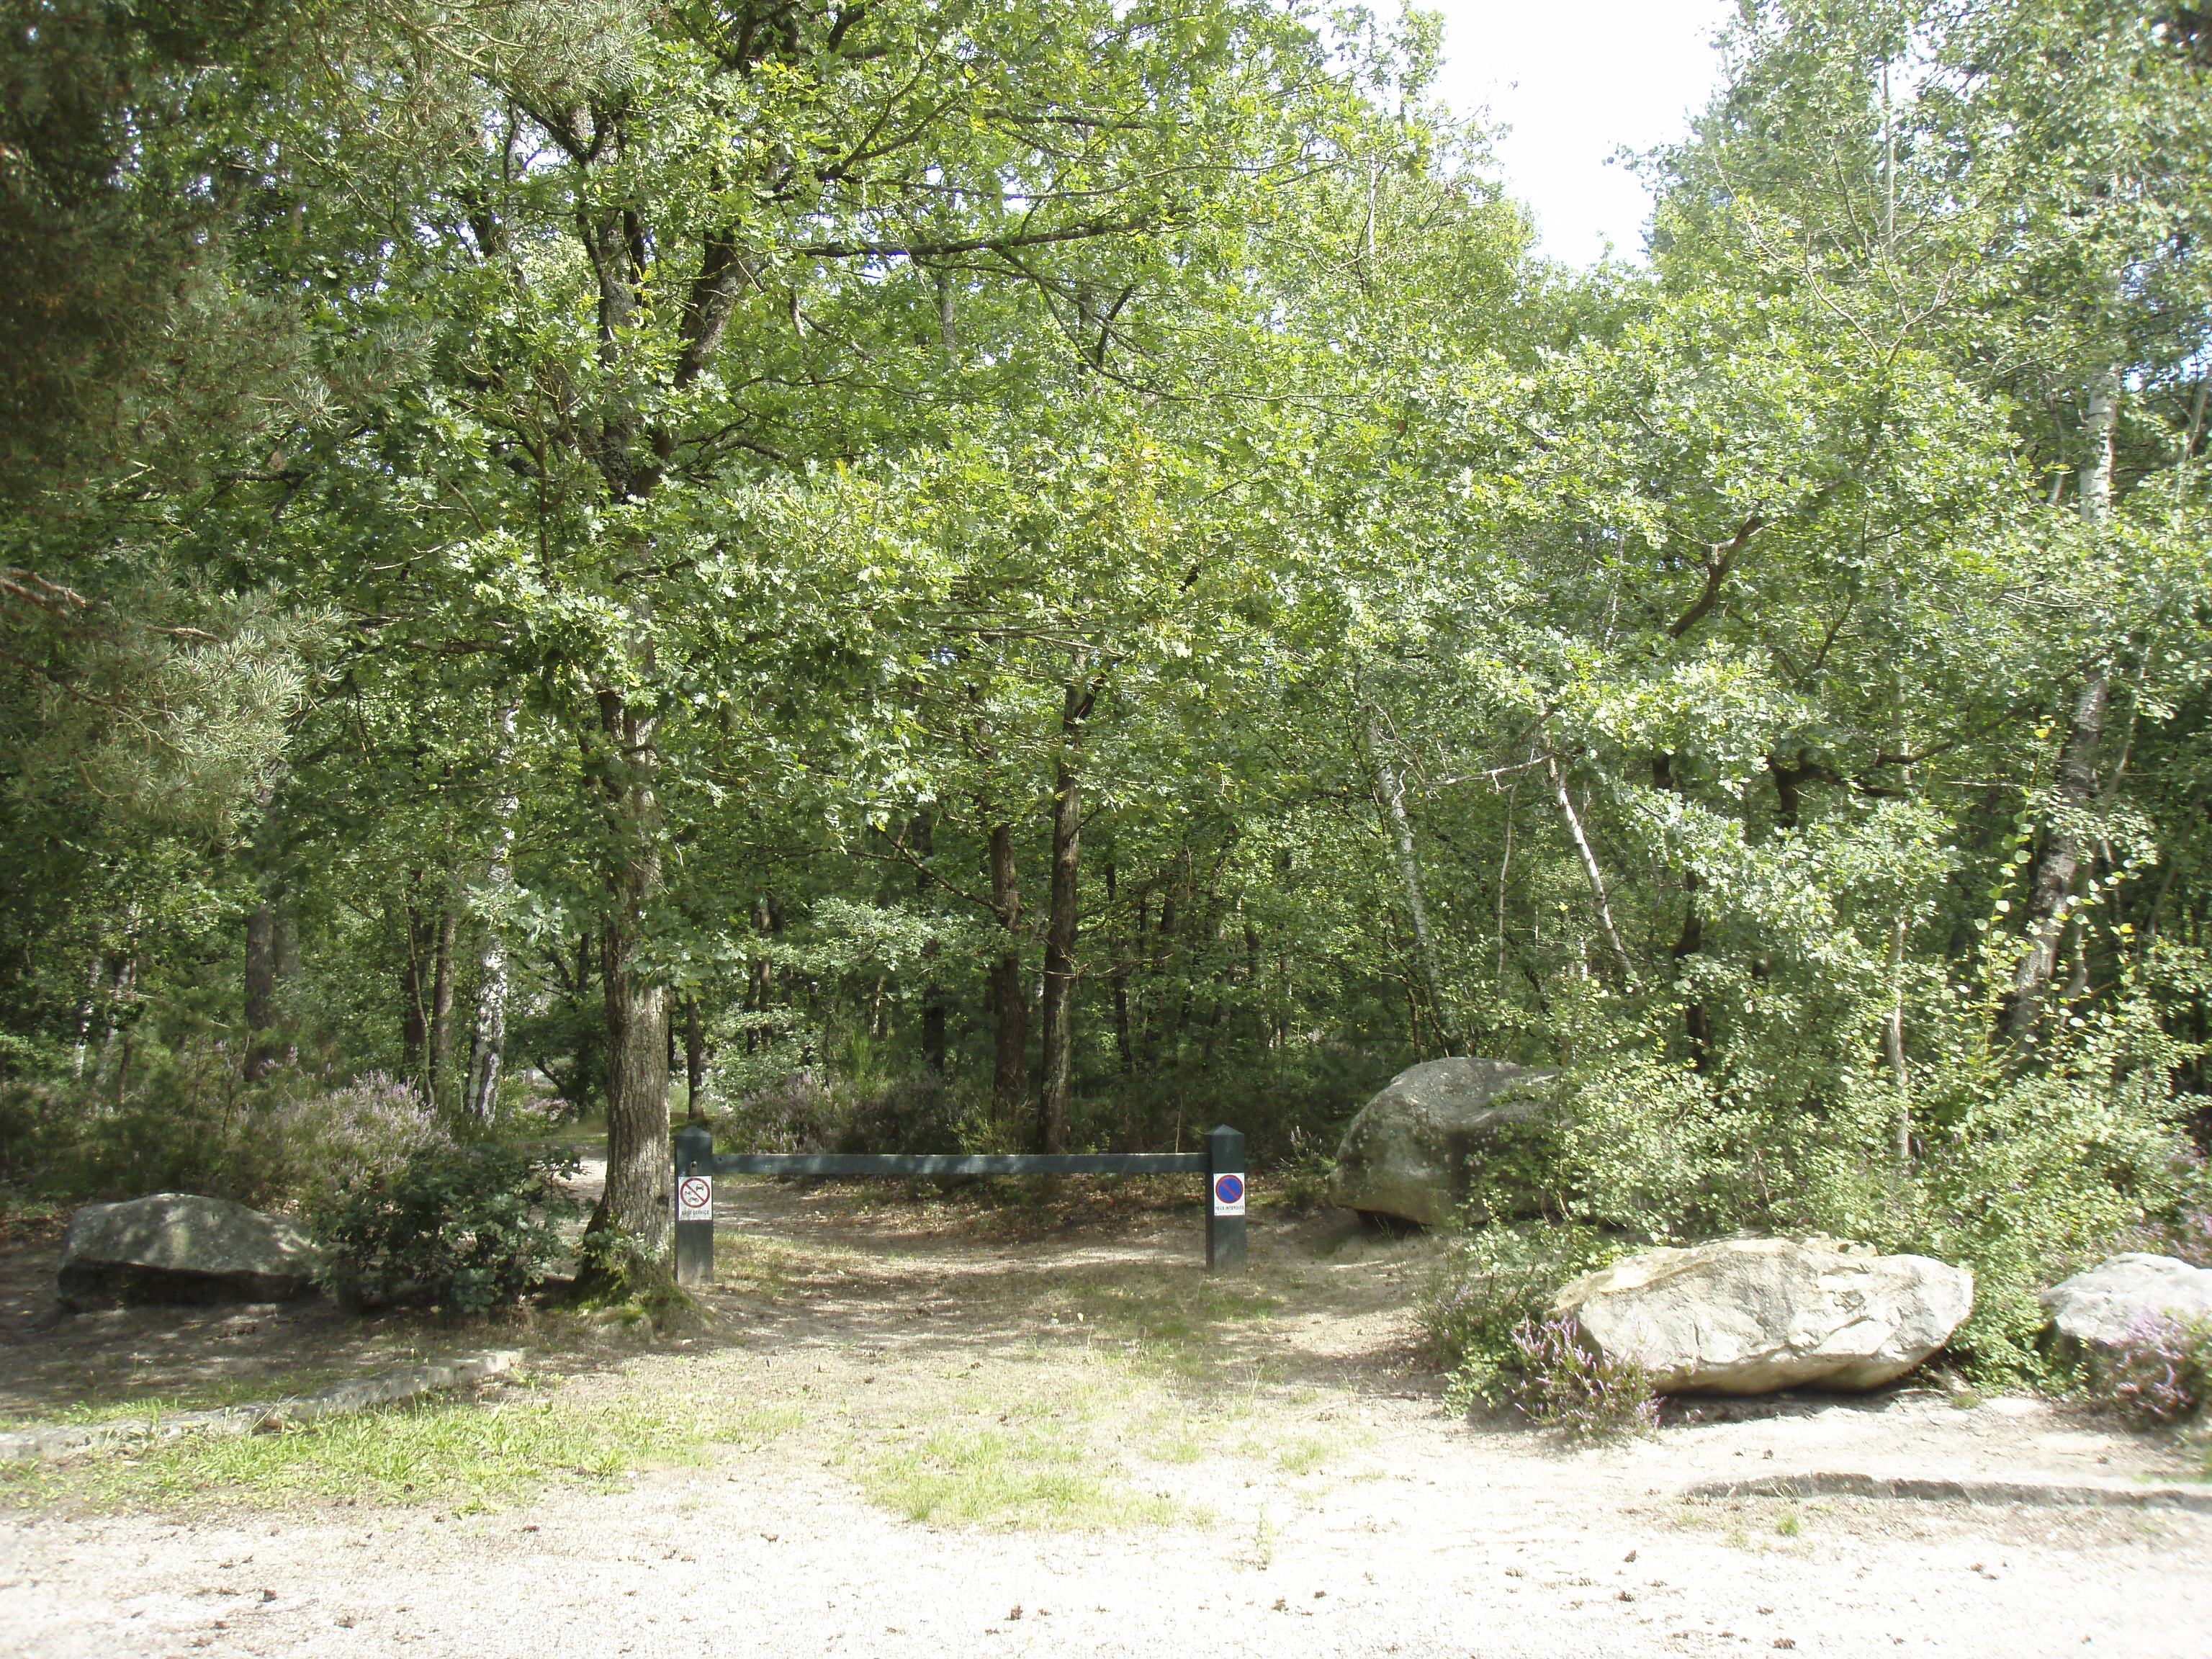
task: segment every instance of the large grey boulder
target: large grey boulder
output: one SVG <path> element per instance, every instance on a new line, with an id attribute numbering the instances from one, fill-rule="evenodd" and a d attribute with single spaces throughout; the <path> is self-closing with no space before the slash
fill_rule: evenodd
<path id="1" fill-rule="evenodd" d="M 2138 1339 L 2165 1322 L 2212 1321 L 2212 1268 L 2195 1267 L 2176 1257 L 2129 1252 L 2116 1256 L 2043 1292 L 2040 1299 L 2051 1318 L 2051 1334 L 2062 1346 L 2093 1361 L 2109 1357 L 2131 1338 Z"/>
<path id="2" fill-rule="evenodd" d="M 1566 1284 L 1555 1296 L 1551 1313 L 1574 1321 L 1584 1346 L 1609 1357 L 1633 1358 L 1656 1371 L 1658 1392 L 1754 1395 L 1798 1387 L 1857 1391 L 1881 1386 L 1907 1373 L 1939 1350 L 1972 1310 L 1972 1273 L 1930 1258 L 1849 1250 L 1831 1242 L 1756 1238 L 1645 1251 Z"/>
<path id="3" fill-rule="evenodd" d="M 1511 1062 L 1475 1058 L 1452 1058 L 1419 1064 L 1395 1076 L 1355 1117 L 1339 1147 L 1328 1188 L 1332 1204 L 1432 1226 L 1450 1218 L 1466 1201 L 1474 1182 L 1487 1167 L 1495 1175 L 1504 1170 L 1501 1156 L 1520 1132 L 1524 1139 L 1547 1103 L 1556 1070 L 1533 1070 Z"/>
<path id="4" fill-rule="evenodd" d="M 305 1231 L 288 1219 L 224 1200 L 188 1194 L 160 1194 L 123 1202 L 85 1206 L 75 1214 L 67 1231 L 58 1273 L 58 1295 L 64 1307 L 82 1310 L 129 1302 L 207 1304 L 237 1300 L 263 1302 L 287 1300 L 313 1290 L 318 1255 Z"/>

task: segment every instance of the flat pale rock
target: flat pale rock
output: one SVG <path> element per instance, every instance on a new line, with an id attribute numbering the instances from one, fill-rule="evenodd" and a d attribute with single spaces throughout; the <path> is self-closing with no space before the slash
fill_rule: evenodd
<path id="1" fill-rule="evenodd" d="M 289 1299 L 313 1291 L 319 1257 L 305 1231 L 289 1219 L 219 1199 L 179 1194 L 160 1194 L 122 1202 L 84 1206 L 71 1218 L 57 1273 L 58 1298 L 65 1308 L 85 1310 L 139 1302 L 207 1304 L 231 1301 L 270 1302 Z"/>
<path id="2" fill-rule="evenodd" d="M 1585 1345 L 1609 1357 L 1632 1357 L 1657 1371 L 1660 1393 L 1763 1394 L 1797 1387 L 1856 1391 L 1879 1387 L 1908 1373 L 1940 1349 L 1972 1311 L 1974 1284 L 1970 1272 L 1925 1256 L 1845 1254 L 1826 1243 L 1749 1238 L 1644 1252 L 1571 1281 L 1557 1292 L 1551 1313 L 1575 1320 Z"/>
<path id="3" fill-rule="evenodd" d="M 2188 1322 L 2212 1320 L 2212 1268 L 2196 1267 L 2176 1257 L 2130 1252 L 2116 1256 L 2041 1293 L 2057 1337 L 2080 1348 L 2108 1351 L 2119 1345 L 2132 1326 L 2138 1331 L 2164 1321 Z"/>
<path id="4" fill-rule="evenodd" d="M 1464 1205 L 1477 1178 L 1510 1168 L 1504 1158 L 1516 1129 L 1532 1128 L 1549 1102 L 1548 1085 L 1559 1073 L 1496 1060 L 1453 1058 L 1419 1064 L 1395 1076 L 1355 1117 L 1340 1145 L 1328 1180 L 1328 1200 L 1340 1206 L 1434 1226 L 1449 1219 Z"/>

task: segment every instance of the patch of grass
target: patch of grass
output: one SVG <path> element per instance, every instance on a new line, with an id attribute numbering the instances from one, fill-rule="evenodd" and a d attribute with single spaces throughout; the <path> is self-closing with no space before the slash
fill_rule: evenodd
<path id="1" fill-rule="evenodd" d="M 77 1206 L 77 1200 L 21 1192 L 0 1187 L 0 1245 L 58 1241 L 64 1233 L 68 1221 Z"/>
<path id="2" fill-rule="evenodd" d="M 1276 1467 L 1285 1474 L 1296 1477 L 1312 1474 L 1333 1460 L 1337 1455 L 1334 1448 L 1322 1440 L 1304 1438 L 1279 1450 L 1275 1457 Z"/>
<path id="3" fill-rule="evenodd" d="M 787 1291 L 791 1279 L 793 1253 L 790 1249 L 741 1234 L 718 1231 L 715 1238 L 715 1289 L 776 1298 Z"/>
<path id="4" fill-rule="evenodd" d="M 884 1448 L 860 1455 L 856 1477 L 871 1498 L 913 1522 L 1058 1529 L 1169 1523 L 1178 1517 L 1179 1507 L 1172 1499 L 1136 1492 L 1074 1438 L 1034 1431 L 945 1429 L 929 1433 L 916 1446 Z"/>
<path id="5" fill-rule="evenodd" d="M 554 1395 L 485 1404 L 451 1400 L 420 1401 L 327 1419 L 272 1433 L 228 1439 L 190 1437 L 128 1455 L 93 1456 L 61 1465 L 0 1465 L 0 1498 L 31 1504 L 72 1498 L 100 1508 L 196 1502 L 265 1504 L 344 1498 L 349 1501 L 481 1509 L 559 1481 L 609 1481 L 642 1462 L 687 1460 L 707 1441 L 773 1436 L 797 1425 L 798 1413 L 787 1409 L 733 1412 L 702 1400 L 671 1397 L 589 1401 Z"/>
<path id="6" fill-rule="evenodd" d="M 1192 1380 L 1212 1379 L 1226 1357 L 1218 1338 L 1223 1327 L 1266 1320 L 1282 1304 L 1279 1298 L 1262 1291 L 1209 1280 L 1178 1280 L 1151 1273 L 1128 1278 L 1094 1276 L 1073 1279 L 1060 1292 L 1065 1305 L 1104 1338 L 1122 1343 L 1125 1356 L 1149 1368 Z"/>
<path id="7" fill-rule="evenodd" d="M 1785 1511 L 1778 1519 L 1775 1524 L 1775 1530 L 1779 1536 L 1794 1537 L 1801 1534 L 1802 1522 L 1799 1515 L 1793 1511 Z"/>
<path id="8" fill-rule="evenodd" d="M 105 1398 L 80 1399 L 58 1408 L 24 1413 L 0 1413 L 0 1419 L 69 1425 L 92 1425 L 137 1418 L 155 1418 L 298 1397 L 316 1392 L 350 1373 L 340 1368 L 327 1367 L 237 1378 L 211 1379 L 141 1395 L 125 1393 Z"/>

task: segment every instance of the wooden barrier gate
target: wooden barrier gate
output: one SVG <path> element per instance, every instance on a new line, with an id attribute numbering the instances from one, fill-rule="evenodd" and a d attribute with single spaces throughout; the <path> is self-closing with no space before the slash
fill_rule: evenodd
<path id="1" fill-rule="evenodd" d="M 688 1125 L 673 1134 L 676 1267 L 679 1284 L 709 1284 L 714 1279 L 712 1176 L 717 1174 L 843 1176 L 934 1177 L 988 1176 L 1203 1174 L 1206 1178 L 1206 1264 L 1208 1272 L 1240 1270 L 1246 1265 L 1246 1184 L 1244 1138 L 1240 1132 L 1223 1125 L 1208 1133 L 1203 1152 L 1158 1154 L 750 1154 L 714 1152 L 710 1131 Z"/>

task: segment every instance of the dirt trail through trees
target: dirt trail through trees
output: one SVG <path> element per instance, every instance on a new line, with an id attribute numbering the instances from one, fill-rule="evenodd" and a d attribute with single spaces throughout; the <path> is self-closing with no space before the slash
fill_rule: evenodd
<path id="1" fill-rule="evenodd" d="M 1469 1425 L 1446 1413 L 1415 1352 L 1407 1308 L 1424 1247 L 1368 1238 L 1331 1218 L 1258 1220 L 1248 1280 L 1206 1278 L 1194 1214 L 1076 1194 L 1024 1217 L 725 1182 L 714 1331 L 565 1378 L 556 1400 L 680 1401 L 722 1425 L 696 1461 L 548 1489 L 485 1510 L 315 1502 L 276 1509 L 240 1494 L 152 1514 L 105 1511 L 68 1499 L 15 1511 L 0 1529 L 0 1650 L 36 1656 L 287 1652 L 479 1656 L 759 1654 L 1632 1655 L 1790 1650 L 1802 1654 L 2199 1654 L 2212 1621 L 2212 1518 L 2191 1513 L 1835 1498 L 1684 1499 L 1698 1483 L 1820 1471 L 2083 1482 L 2182 1474 L 2172 1448 L 2027 1400 L 1959 1408 L 1932 1390 L 1718 1407 L 1626 1448 L 1571 1451 L 1505 1424 Z"/>

